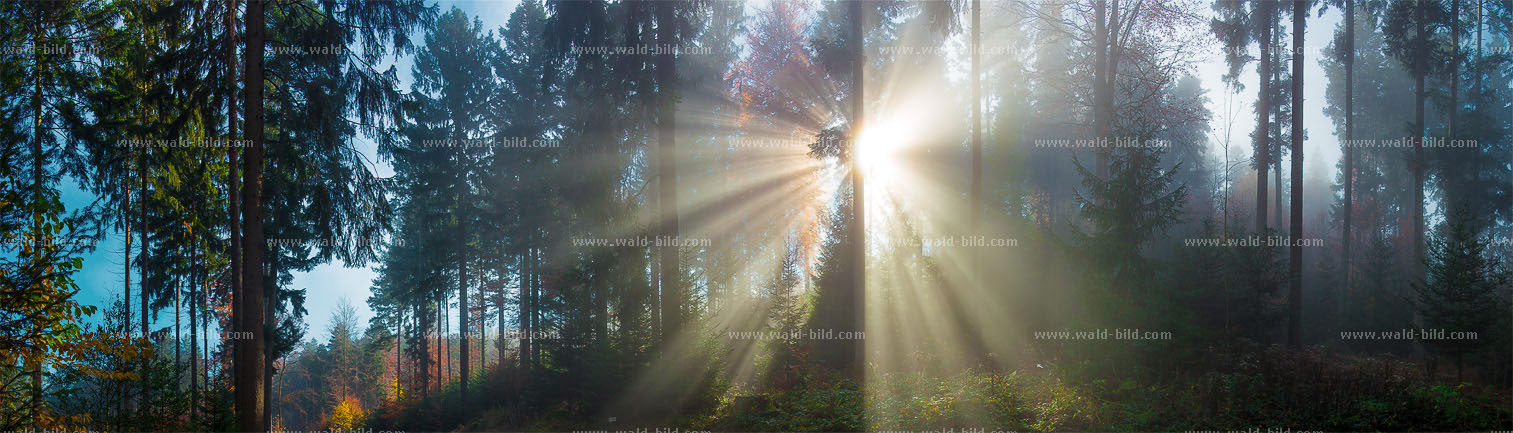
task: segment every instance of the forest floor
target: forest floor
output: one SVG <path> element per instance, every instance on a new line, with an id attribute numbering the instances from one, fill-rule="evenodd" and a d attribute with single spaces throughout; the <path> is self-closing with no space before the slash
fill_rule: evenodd
<path id="1" fill-rule="evenodd" d="M 1492 386 L 1453 381 L 1453 376 L 1426 380 L 1421 366 L 1398 360 L 1342 356 L 1317 350 L 1301 352 L 1267 351 L 1221 358 L 1233 368 L 1192 367 L 1159 373 L 1129 372 L 1121 379 L 1102 374 L 1113 370 L 1108 362 L 1055 363 L 1045 359 L 1011 370 L 945 373 L 928 369 L 876 375 L 865 394 L 855 382 L 834 376 L 805 378 L 802 383 L 760 392 L 723 388 L 668 422 L 643 424 L 605 422 L 607 418 L 575 401 L 556 401 L 529 412 L 503 398 L 500 405 L 471 415 L 448 409 L 456 393 L 409 407 L 375 414 L 369 428 L 420 431 L 597 431 L 609 432 L 780 431 L 854 431 L 865 430 L 986 432 L 1003 431 L 1454 431 L 1513 430 L 1512 385 Z"/>

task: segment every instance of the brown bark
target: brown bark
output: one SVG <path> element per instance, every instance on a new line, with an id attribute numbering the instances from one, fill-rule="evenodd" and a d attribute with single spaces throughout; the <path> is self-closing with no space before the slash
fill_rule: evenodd
<path id="1" fill-rule="evenodd" d="M 243 320 L 241 331 L 252 336 L 238 353 L 236 398 L 239 429 L 245 432 L 267 431 L 268 427 L 264 422 L 266 409 L 264 398 L 265 362 L 265 350 L 263 249 L 264 238 L 261 207 L 263 124 L 263 66 L 265 23 L 264 0 L 249 0 L 247 4 L 244 90 L 246 95 L 245 128 L 250 144 L 245 150 L 243 203 L 244 227 L 243 300 Z"/>
<path id="2" fill-rule="evenodd" d="M 1291 141 L 1292 145 L 1291 169 L 1290 232 L 1292 242 L 1290 246 L 1290 287 L 1288 297 L 1289 309 L 1288 332 L 1288 345 L 1293 348 L 1301 347 L 1302 340 L 1301 327 L 1302 313 L 1302 243 L 1303 231 L 1302 221 L 1303 213 L 1303 163 L 1304 153 L 1303 140 L 1304 132 L 1303 121 L 1304 97 L 1303 93 L 1304 65 L 1304 40 L 1306 19 L 1308 11 L 1304 0 L 1293 0 L 1292 65 L 1293 70 L 1292 91 Z"/>
<path id="3" fill-rule="evenodd" d="M 31 141 L 33 182 L 33 202 L 43 200 L 43 172 L 44 159 L 42 142 L 45 131 L 42 121 L 43 104 L 42 81 L 45 74 L 42 70 L 44 64 L 43 51 L 39 48 L 43 45 L 41 24 L 42 20 L 39 16 L 34 23 L 34 48 L 33 52 L 34 68 L 32 104 L 33 126 L 33 136 Z M 25 359 L 31 380 L 30 401 L 30 415 L 34 425 L 40 425 L 43 397 L 42 351 L 39 347 Z M 32 217 L 33 264 L 41 264 L 44 253 L 44 236 L 41 216 Z M 37 281 L 35 289 L 42 287 L 43 281 Z M 41 333 L 42 329 L 36 329 L 36 333 Z"/>
<path id="4" fill-rule="evenodd" d="M 974 236 L 981 235 L 980 221 L 982 210 L 982 112 L 980 70 L 981 56 L 980 15 L 980 0 L 971 0 L 971 62 L 972 112 L 971 175 L 969 197 L 970 206 L 969 221 L 969 235 Z M 969 263 L 973 278 L 977 281 L 983 281 L 980 272 L 981 258 L 974 248 Z"/>
<path id="5" fill-rule="evenodd" d="M 1267 229 L 1267 179 L 1269 164 L 1269 117 L 1271 102 L 1271 90 L 1268 84 L 1271 78 L 1271 64 L 1275 49 L 1275 45 L 1270 45 L 1271 37 L 1271 15 L 1275 6 L 1268 0 L 1258 1 L 1259 27 L 1260 62 L 1257 67 L 1259 87 L 1257 109 L 1257 129 L 1255 133 L 1255 160 L 1257 172 L 1256 229 L 1258 234 L 1264 234 Z"/>
<path id="6" fill-rule="evenodd" d="M 853 331 L 865 332 L 866 288 L 866 228 L 865 180 L 855 151 L 851 155 L 851 180 L 853 187 L 851 202 L 853 217 L 851 231 L 853 266 Z M 864 13 L 863 2 L 859 0 L 850 3 L 850 36 L 854 44 L 853 61 L 851 68 L 852 91 L 850 96 L 852 121 L 851 130 L 851 146 L 856 147 L 858 135 L 865 126 L 865 66 Z M 852 347 L 854 354 L 847 367 L 860 377 L 865 374 L 865 346 L 859 339 L 847 340 Z"/>
<path id="7" fill-rule="evenodd" d="M 243 288 L 242 281 L 240 201 L 239 171 L 237 146 L 227 146 L 227 188 L 228 203 L 230 288 L 232 309 L 230 328 L 238 331 L 243 329 L 241 299 Z M 228 139 L 238 139 L 238 128 L 237 90 L 236 82 L 239 78 L 237 72 L 235 37 L 237 0 L 227 0 L 225 49 L 227 58 L 227 92 L 226 96 Z M 242 339 L 232 337 L 230 341 L 232 356 L 236 359 L 235 353 L 245 345 Z M 233 361 L 233 370 L 231 374 L 235 377 L 234 365 Z"/>
<path id="8" fill-rule="evenodd" d="M 1354 136 L 1354 111 L 1353 107 L 1355 52 L 1355 2 L 1346 1 L 1345 23 L 1346 29 L 1345 36 L 1346 46 L 1345 61 L 1345 84 L 1346 88 L 1344 138 L 1346 144 L 1343 149 L 1344 159 L 1344 182 L 1343 191 L 1344 197 L 1342 239 L 1342 252 L 1343 284 L 1340 289 L 1337 301 L 1338 306 L 1336 320 L 1343 323 L 1348 293 L 1351 281 L 1352 259 L 1351 248 L 1353 216 Z"/>
<path id="9" fill-rule="evenodd" d="M 656 68 L 659 104 L 657 125 L 659 142 L 659 198 L 661 225 L 661 234 L 665 239 L 674 240 L 679 234 L 677 192 L 676 101 L 677 80 L 675 54 L 668 49 L 656 57 Z M 663 344 L 671 343 L 683 326 L 679 252 L 676 243 L 660 247 L 660 277 L 662 321 L 661 336 Z M 657 36 L 658 44 L 663 47 L 670 47 L 676 44 L 675 8 L 678 2 L 658 1 L 656 5 Z"/>

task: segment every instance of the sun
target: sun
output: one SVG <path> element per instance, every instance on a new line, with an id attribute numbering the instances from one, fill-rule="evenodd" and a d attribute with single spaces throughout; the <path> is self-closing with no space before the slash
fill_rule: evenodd
<path id="1" fill-rule="evenodd" d="M 909 144 L 910 131 L 899 122 L 880 122 L 866 126 L 859 135 L 856 151 L 859 164 L 870 184 L 886 184 L 897 179 L 901 174 L 901 166 L 896 155 Z"/>

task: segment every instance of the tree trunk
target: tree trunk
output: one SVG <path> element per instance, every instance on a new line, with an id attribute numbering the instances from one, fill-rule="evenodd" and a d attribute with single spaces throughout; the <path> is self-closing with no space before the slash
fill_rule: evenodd
<path id="1" fill-rule="evenodd" d="M 446 358 L 446 379 L 449 381 L 455 377 L 456 371 L 456 354 L 451 353 L 450 325 L 451 327 L 450 316 L 445 308 L 439 310 L 442 315 L 443 333 L 443 346 L 445 349 L 443 353 Z M 443 293 L 443 302 L 449 306 L 450 300 L 450 293 Z"/>
<path id="2" fill-rule="evenodd" d="M 121 216 L 124 227 L 123 236 L 125 247 L 123 251 L 123 299 L 124 315 L 122 319 L 121 326 L 128 341 L 132 339 L 134 333 L 131 324 L 132 314 L 130 293 L 132 285 L 131 279 L 132 220 L 124 211 Z M 129 391 L 125 391 L 121 404 L 122 410 L 132 407 L 129 403 L 130 398 Z M 125 193 L 126 200 L 121 209 L 129 209 L 131 197 L 129 187 Z M 135 341 L 127 343 L 135 346 Z M 129 385 L 122 387 L 129 389 Z"/>
<path id="3" fill-rule="evenodd" d="M 133 222 L 126 210 L 132 207 L 132 196 L 129 184 L 123 186 L 125 199 L 121 207 L 122 212 L 120 216 L 123 226 L 122 236 L 124 241 L 123 260 L 123 305 L 124 315 L 122 319 L 121 326 L 128 340 L 133 338 L 133 330 L 131 323 L 133 316 L 131 300 L 132 284 L 131 272 L 133 236 Z M 131 408 L 130 386 L 123 386 L 125 392 L 121 404 L 122 408 Z M 128 165 L 127 172 L 132 169 Z M 129 343 L 135 345 L 135 342 Z"/>
<path id="4" fill-rule="evenodd" d="M 396 332 L 395 337 L 396 343 L 395 350 L 396 354 L 395 359 L 395 370 L 394 393 L 393 398 L 395 402 L 399 402 L 402 396 L 403 384 L 402 380 L 403 364 L 402 357 L 403 349 L 404 315 L 402 309 L 396 309 Z"/>
<path id="5" fill-rule="evenodd" d="M 43 198 L 43 171 L 44 159 L 42 142 L 45 131 L 42 120 L 43 104 L 42 81 L 45 74 L 42 70 L 43 62 L 42 20 L 40 16 L 34 21 L 33 46 L 34 74 L 32 102 L 33 120 L 33 139 L 31 143 L 32 157 L 33 203 L 40 202 Z M 34 426 L 40 426 L 42 422 L 41 416 L 43 397 L 42 350 L 35 348 L 33 353 L 27 356 L 27 369 L 30 374 L 30 415 Z M 44 238 L 41 215 L 35 215 L 32 219 L 32 259 L 34 263 L 41 263 L 43 258 Z M 43 287 L 44 281 L 37 280 L 35 288 Z M 37 333 L 41 334 L 42 329 L 33 329 Z"/>
<path id="6" fill-rule="evenodd" d="M 420 346 L 418 351 L 419 355 L 419 365 L 416 366 L 415 371 L 420 380 L 420 385 L 419 390 L 423 398 L 429 394 L 430 390 L 431 374 L 429 338 L 425 324 L 426 320 L 422 305 L 416 305 L 414 314 L 415 328 Z"/>
<path id="7" fill-rule="evenodd" d="M 1346 0 L 1345 23 L 1346 28 L 1345 37 L 1346 48 L 1345 59 L 1345 116 L 1344 135 L 1345 145 L 1342 150 L 1344 155 L 1344 165 L 1342 251 L 1343 283 L 1340 288 L 1338 297 L 1336 319 L 1338 325 L 1344 323 L 1345 308 L 1351 282 L 1352 264 L 1351 246 L 1353 215 L 1354 135 L 1354 112 L 1353 105 L 1355 50 L 1355 2 Z"/>
<path id="8" fill-rule="evenodd" d="M 182 366 L 181 309 L 182 301 L 181 297 L 183 285 L 181 278 L 176 278 L 173 284 L 174 292 L 174 375 L 175 382 L 174 385 L 174 390 L 180 390 L 182 381 Z"/>
<path id="9" fill-rule="evenodd" d="M 482 372 L 487 370 L 487 348 L 488 344 L 487 329 L 487 322 L 489 315 L 486 306 L 486 295 L 483 288 L 483 280 L 481 275 L 475 276 L 480 287 L 476 290 L 473 315 L 476 324 L 476 328 L 474 337 L 476 342 L 476 355 L 478 371 Z M 482 267 L 482 262 L 475 262 L 475 266 Z"/>
<path id="10" fill-rule="evenodd" d="M 971 53 L 972 125 L 971 176 L 969 198 L 969 235 L 974 236 L 981 235 L 980 221 L 982 210 L 982 115 L 980 71 L 981 55 L 980 16 L 980 0 L 971 0 Z M 975 247 L 969 256 L 971 277 L 980 284 L 985 281 L 980 272 L 981 258 Z"/>
<path id="11" fill-rule="evenodd" d="M 468 223 L 463 220 L 462 215 L 458 215 L 459 229 L 455 242 L 457 257 L 456 265 L 458 274 L 460 349 L 460 395 L 464 404 L 466 403 L 467 385 L 470 371 L 469 332 L 469 320 L 470 316 L 465 246 L 466 231 L 463 226 Z M 464 196 L 459 192 L 458 200 L 460 214 Z M 465 184 L 460 183 L 458 189 L 466 188 Z"/>
<path id="12" fill-rule="evenodd" d="M 1304 152 L 1303 141 L 1304 131 L 1303 122 L 1304 97 L 1303 93 L 1304 73 L 1304 53 L 1300 47 L 1304 47 L 1305 25 L 1308 11 L 1305 0 L 1294 0 L 1293 4 L 1292 65 L 1293 70 L 1292 91 L 1291 141 L 1292 145 L 1291 170 L 1290 230 L 1292 242 L 1290 246 L 1290 288 L 1288 298 L 1289 306 L 1288 341 L 1289 347 L 1296 348 L 1301 346 L 1302 271 L 1303 201 L 1303 162 Z"/>
<path id="13" fill-rule="evenodd" d="M 1483 0 L 1477 0 L 1477 7 L 1476 52 L 1476 59 L 1473 66 L 1475 81 L 1476 98 L 1473 99 L 1473 103 L 1477 110 L 1481 110 L 1481 96 L 1484 90 L 1482 86 L 1483 80 L 1483 74 L 1481 69 L 1482 63 L 1483 31 L 1484 23 L 1483 24 L 1485 10 Z"/>
<path id="14" fill-rule="evenodd" d="M 497 358 L 496 364 L 498 369 L 502 370 L 505 365 L 505 350 L 507 346 L 505 337 L 506 333 L 506 326 L 505 289 L 501 283 L 498 294 L 497 303 L 497 313 L 498 317 L 496 342 L 497 348 L 496 354 Z"/>
<path id="15" fill-rule="evenodd" d="M 232 314 L 230 324 L 231 330 L 244 330 L 241 297 L 243 290 L 241 251 L 242 249 L 240 211 L 237 146 L 227 146 L 227 183 L 230 271 L 230 286 Z M 228 139 L 237 139 L 238 121 L 236 82 L 239 78 L 237 72 L 235 36 L 237 0 L 227 0 L 225 49 L 227 57 L 228 94 L 226 95 Z M 233 359 L 239 359 L 236 355 L 246 343 L 234 333 L 229 343 Z M 231 374 L 237 378 L 234 367 L 237 363 L 233 361 Z"/>
<path id="16" fill-rule="evenodd" d="M 1271 108 L 1271 89 L 1269 84 L 1271 79 L 1271 64 L 1275 49 L 1275 45 L 1267 46 L 1271 38 L 1271 13 L 1274 6 L 1270 0 L 1257 1 L 1260 18 L 1258 26 L 1260 31 L 1259 40 L 1261 59 L 1257 67 L 1259 87 L 1257 107 L 1257 129 L 1255 135 L 1255 160 L 1257 172 L 1256 228 L 1257 234 L 1264 235 L 1267 229 L 1267 179 L 1269 164 L 1269 116 Z"/>
<path id="17" fill-rule="evenodd" d="M 865 181 L 859 159 L 854 148 L 851 157 L 851 180 L 853 184 L 852 205 L 853 223 L 850 228 L 853 244 L 851 253 L 854 268 L 852 293 L 853 301 L 853 331 L 865 332 L 866 288 L 866 228 Z M 864 10 L 862 1 L 854 1 L 849 4 L 850 10 L 850 36 L 854 44 L 853 61 L 851 68 L 851 114 L 853 118 L 851 128 L 851 147 L 858 145 L 857 138 L 865 124 L 865 69 Z M 858 378 L 865 374 L 865 346 L 858 338 L 845 341 L 852 346 L 853 358 L 849 360 L 847 367 L 853 368 Z"/>
<path id="18" fill-rule="evenodd" d="M 1427 136 L 1427 129 L 1425 123 L 1425 103 L 1427 95 L 1426 82 L 1426 60 L 1424 53 L 1417 53 L 1415 60 L 1418 65 L 1415 80 L 1415 118 L 1414 123 L 1415 133 L 1418 137 L 1414 144 L 1414 153 L 1411 168 L 1414 179 L 1412 215 L 1414 252 L 1412 269 L 1414 277 L 1422 277 L 1424 269 L 1424 169 L 1424 158 L 1423 143 Z M 1416 47 L 1427 47 L 1428 36 L 1425 30 L 1426 11 L 1422 5 L 1415 5 L 1415 31 Z M 1412 346 L 1415 359 L 1422 361 L 1425 357 L 1424 348 L 1421 342 L 1415 339 Z M 1418 308 L 1414 308 L 1413 318 L 1415 327 L 1423 328 L 1422 317 Z"/>
<path id="19" fill-rule="evenodd" d="M 429 320 L 433 321 L 433 338 L 435 342 L 436 351 L 434 355 L 435 357 L 435 391 L 439 394 L 444 387 L 445 379 L 444 371 L 445 349 L 441 335 L 444 330 L 440 315 L 444 308 L 444 303 L 438 300 L 437 305 L 437 312 L 433 313 Z"/>
<path id="20" fill-rule="evenodd" d="M 245 182 L 243 212 L 245 218 L 244 233 L 243 293 L 239 297 L 243 299 L 243 336 L 250 334 L 252 338 L 238 353 L 237 371 L 238 383 L 236 387 L 238 424 L 240 430 L 246 432 L 268 431 L 268 426 L 263 422 L 266 409 L 263 396 L 265 338 L 264 331 L 263 260 L 264 236 L 262 224 L 261 196 L 263 160 L 263 64 L 265 23 L 264 0 L 249 0 L 247 4 L 244 90 L 246 95 L 245 122 L 250 144 L 245 151 L 244 172 Z"/>
<path id="21" fill-rule="evenodd" d="M 1268 160 L 1271 164 L 1272 181 L 1270 194 L 1273 202 L 1269 214 L 1271 227 L 1280 232 L 1285 229 L 1283 216 L 1282 212 L 1284 208 L 1283 195 L 1284 195 L 1282 177 L 1283 173 L 1282 158 L 1284 143 L 1282 132 L 1283 123 L 1285 118 L 1283 111 L 1285 102 L 1279 101 L 1274 101 L 1270 105 L 1272 118 L 1270 124 L 1273 129 L 1268 139 L 1271 145 L 1268 156 Z M 1281 89 L 1282 84 L 1281 80 L 1284 70 L 1283 66 L 1292 60 L 1294 53 L 1290 51 L 1287 59 L 1280 58 L 1280 49 L 1282 43 L 1280 21 L 1279 16 L 1271 22 L 1272 47 L 1276 47 L 1273 53 L 1272 78 L 1268 88 L 1272 93 Z"/>
<path id="22" fill-rule="evenodd" d="M 1097 149 L 1102 151 L 1103 160 L 1098 163 L 1099 177 L 1106 181 L 1111 179 L 1111 161 L 1116 140 L 1115 133 L 1116 112 L 1115 101 L 1117 99 L 1116 84 L 1121 53 L 1119 47 L 1121 43 L 1120 37 L 1122 33 L 1120 29 L 1125 23 L 1120 14 L 1120 0 L 1110 0 L 1103 48 L 1106 52 L 1105 58 L 1104 75 L 1100 76 L 1097 84 L 1104 87 L 1104 97 L 1098 110 L 1103 111 L 1103 131 L 1100 137 L 1107 141 Z"/>
<path id="23" fill-rule="evenodd" d="M 670 50 L 665 50 L 656 57 L 656 68 L 659 104 L 657 125 L 659 142 L 660 195 L 659 199 L 662 236 L 670 243 L 660 247 L 660 277 L 662 321 L 661 338 L 663 344 L 671 343 L 681 329 L 683 320 L 679 249 L 674 241 L 679 234 L 679 225 L 677 199 L 677 151 L 675 135 L 676 131 L 677 82 L 675 54 Z M 658 44 L 663 47 L 672 47 L 676 42 L 675 8 L 678 2 L 658 1 L 656 5 L 657 36 Z"/>
<path id="24" fill-rule="evenodd" d="M 1423 53 L 1419 53 L 1414 61 L 1420 64 L 1415 79 L 1415 131 L 1419 138 L 1414 144 L 1413 168 L 1414 184 L 1414 199 L 1412 219 L 1414 238 L 1414 266 L 1421 270 L 1424 257 L 1424 175 L 1425 167 L 1423 143 L 1427 138 L 1427 128 L 1425 122 L 1425 102 L 1427 97 L 1425 65 L 1428 59 L 1423 59 Z M 1423 47 L 1427 45 L 1428 36 L 1423 22 L 1427 19 L 1425 9 L 1418 5 L 1415 12 L 1415 38 L 1419 40 L 1416 46 Z"/>
<path id="25" fill-rule="evenodd" d="M 473 309 L 469 311 L 469 322 L 475 324 L 470 337 L 477 353 L 470 352 L 470 357 L 477 360 L 477 371 L 485 371 L 487 358 L 487 311 L 483 286 L 484 285 L 482 275 L 475 276 L 479 286 L 473 294 L 474 299 L 470 300 L 470 305 L 474 305 Z"/>
<path id="26" fill-rule="evenodd" d="M 148 239 L 147 214 L 148 204 L 147 185 L 148 181 L 146 168 L 150 154 L 150 147 L 143 147 L 137 167 L 139 183 L 138 188 L 138 216 L 140 257 L 138 261 L 140 294 L 139 300 L 141 309 L 140 322 L 141 331 L 149 346 L 153 345 L 149 329 L 149 289 L 147 283 L 149 244 Z M 152 388 L 150 384 L 152 356 L 144 356 L 141 360 L 143 392 L 143 402 L 142 411 L 144 415 L 151 416 L 152 408 Z"/>
<path id="27" fill-rule="evenodd" d="M 1094 150 L 1095 154 L 1096 174 L 1101 179 L 1107 179 L 1108 149 L 1104 147 L 1111 144 L 1103 141 L 1109 138 L 1110 131 L 1108 113 L 1104 111 L 1105 102 L 1111 98 L 1108 89 L 1104 86 L 1108 72 L 1109 25 L 1107 16 L 1108 0 L 1095 0 L 1094 5 L 1094 23 L 1093 46 L 1095 53 L 1093 96 L 1094 132 L 1097 145 Z"/>
<path id="28" fill-rule="evenodd" d="M 275 336 L 274 331 L 278 322 L 276 311 L 277 300 L 273 299 L 277 292 L 277 282 L 272 290 L 264 290 L 264 314 L 265 322 L 262 336 L 265 340 L 263 359 L 263 370 L 264 374 L 262 383 L 263 413 L 263 424 L 269 428 L 273 428 L 272 416 L 276 407 L 273 403 L 273 384 L 276 370 L 275 366 L 277 358 L 274 345 L 269 341 Z"/>
<path id="29" fill-rule="evenodd" d="M 197 272 L 195 277 L 199 281 L 194 281 L 190 288 L 190 310 L 189 314 L 190 328 L 190 364 L 191 420 L 194 420 L 198 413 L 199 363 L 198 359 L 199 349 L 199 338 L 197 313 L 199 313 L 198 305 L 199 285 L 209 280 Z M 200 252 L 197 244 L 194 248 L 200 263 L 205 263 L 204 255 Z M 203 267 L 196 270 L 202 271 Z"/>
<path id="30" fill-rule="evenodd" d="M 534 334 L 526 337 L 534 340 L 539 335 L 543 320 L 541 308 L 545 282 L 543 275 L 545 266 L 546 252 L 545 247 L 539 247 L 534 250 L 531 274 L 532 281 L 530 318 L 530 329 Z M 538 365 L 541 357 L 541 344 L 533 344 L 529 366 L 533 367 Z M 537 238 L 545 238 L 538 233 Z M 538 239 L 544 242 L 545 239 Z"/>
<path id="31" fill-rule="evenodd" d="M 530 337 L 533 331 L 531 319 L 534 308 L 533 296 L 534 284 L 534 249 L 528 248 L 523 258 L 522 290 L 520 294 L 521 310 L 517 326 L 521 328 L 518 336 L 520 348 L 519 355 L 521 363 L 529 369 L 529 361 L 533 348 L 533 341 Z"/>
<path id="32" fill-rule="evenodd" d="M 202 304 L 200 306 L 200 310 L 205 317 L 201 317 L 201 343 L 200 347 L 202 364 L 200 382 L 206 386 L 209 386 L 210 379 L 209 374 L 209 366 L 210 362 L 209 349 L 209 323 L 210 309 L 208 303 L 208 298 L 211 291 L 208 280 L 209 275 L 207 270 L 206 276 L 207 280 L 203 290 Z"/>
<path id="33" fill-rule="evenodd" d="M 658 306 L 654 308 L 650 308 L 652 335 L 659 337 L 662 336 L 662 316 L 660 307 L 662 298 L 661 293 L 662 287 L 660 274 L 655 278 L 650 278 L 650 295 L 653 299 L 649 300 L 652 304 Z M 657 254 L 649 259 L 655 261 L 656 268 L 659 273 L 662 266 L 661 254 Z M 713 308 L 712 303 L 709 307 Z"/>
<path id="34" fill-rule="evenodd" d="M 1457 121 L 1460 108 L 1458 98 L 1460 66 L 1459 52 L 1460 44 L 1460 0 L 1451 0 L 1451 61 L 1449 67 L 1450 78 L 1448 120 L 1447 127 L 1447 140 L 1453 143 L 1457 136 Z M 1479 176 L 1479 171 L 1472 175 Z"/>
<path id="35" fill-rule="evenodd" d="M 1463 372 L 1464 362 L 1464 353 L 1458 352 L 1456 354 L 1457 380 L 1457 382 L 1463 382 L 1464 378 Z"/>

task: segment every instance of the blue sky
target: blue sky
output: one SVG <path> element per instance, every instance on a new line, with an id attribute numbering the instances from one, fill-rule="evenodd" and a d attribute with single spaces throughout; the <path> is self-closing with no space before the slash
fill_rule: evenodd
<path id="1" fill-rule="evenodd" d="M 310 271 L 295 274 L 292 287 L 307 289 L 307 338 L 325 339 L 331 315 L 341 300 L 345 299 L 356 308 L 360 321 L 364 326 L 373 313 L 366 304 L 372 281 L 377 275 L 374 265 L 352 268 L 337 262 L 321 265 Z M 1317 60 L 1318 53 L 1327 44 L 1340 19 L 1339 9 L 1333 7 L 1324 17 L 1311 17 L 1306 34 L 1305 124 L 1310 136 L 1305 146 L 1306 161 L 1313 173 L 1316 165 L 1333 179 L 1334 162 L 1341 156 L 1332 124 L 1322 113 L 1326 82 Z M 84 268 L 76 278 L 82 289 L 77 299 L 83 304 L 105 307 L 111 300 L 120 298 L 122 283 L 122 240 L 119 233 L 110 233 L 95 252 L 85 257 Z M 1226 124 L 1224 88 L 1220 78 L 1227 69 L 1220 54 L 1216 51 L 1199 64 L 1196 73 L 1208 91 L 1211 110 L 1216 114 L 1211 124 L 1217 129 Z M 487 30 L 496 30 L 505 23 L 519 0 L 460 0 L 438 2 L 441 13 L 455 6 L 480 19 Z M 1249 148 L 1249 132 L 1254 129 L 1254 116 L 1251 104 L 1254 99 L 1255 78 L 1253 70 L 1242 75 L 1247 91 L 1234 96 L 1237 115 L 1234 121 L 1233 144 Z M 80 190 L 70 182 L 65 182 L 63 194 L 69 209 L 75 209 L 93 200 L 94 196 Z M 386 177 L 394 174 L 388 164 L 376 157 L 374 143 L 360 139 L 359 147 L 376 166 L 369 168 L 380 176 Z M 397 62 L 402 89 L 408 89 L 410 81 L 410 60 L 406 58 Z M 171 310 L 160 316 L 156 326 L 165 326 L 173 320 Z M 1322 197 L 1307 197 L 1304 203 L 1321 203 Z M 421 43 L 422 32 L 417 31 L 412 38 L 415 43 Z M 1216 145 L 1213 153 L 1223 152 Z M 1242 177 L 1236 182 L 1247 182 Z"/>
<path id="2" fill-rule="evenodd" d="M 356 308 L 360 325 L 365 326 L 373 314 L 366 301 L 370 294 L 371 283 L 378 276 L 375 263 L 365 267 L 352 268 L 338 262 L 319 266 L 309 272 L 295 273 L 292 287 L 307 289 L 306 308 L 310 311 L 304 320 L 308 326 L 306 337 L 324 340 L 327 335 L 327 326 L 337 306 L 344 297 Z M 485 31 L 495 30 L 504 25 L 519 1 L 515 0 L 464 0 L 460 1 L 442 1 L 438 3 L 438 10 L 443 13 L 455 6 L 470 15 L 478 17 L 482 21 Z M 379 166 L 371 168 L 381 177 L 393 176 L 392 167 L 376 156 L 376 146 L 372 141 L 363 140 L 360 147 L 369 161 L 376 161 Z M 408 89 L 412 81 L 410 58 L 401 58 L 397 65 L 402 89 Z M 412 42 L 418 46 L 423 43 L 424 30 L 418 30 L 412 34 Z"/>
<path id="3" fill-rule="evenodd" d="M 304 319 L 308 327 L 306 337 L 324 340 L 328 334 L 326 330 L 336 306 L 345 298 L 356 308 L 360 322 L 364 327 L 373 314 L 366 304 L 372 282 L 377 275 L 376 266 L 371 263 L 363 267 L 348 267 L 340 261 L 321 265 L 308 272 L 295 272 L 292 287 L 307 289 L 306 307 L 310 313 Z M 123 240 L 120 232 L 110 232 L 96 250 L 85 257 L 83 269 L 75 278 L 81 289 L 77 297 L 81 304 L 99 306 L 102 310 L 121 297 L 122 289 Z M 439 2 L 439 9 L 443 12 L 455 6 L 482 20 L 485 29 L 494 30 L 505 24 L 519 0 L 463 0 Z M 73 181 L 65 181 L 62 187 L 64 200 L 69 209 L 76 209 L 86 205 L 95 199 L 94 195 L 79 189 Z M 389 164 L 377 157 L 375 143 L 359 139 L 358 147 L 367 156 L 367 160 L 377 162 L 370 170 L 382 177 L 393 176 L 393 171 Z M 397 63 L 402 89 L 408 89 L 411 81 L 409 58 L 402 58 Z M 159 315 L 153 327 L 167 326 L 173 319 L 171 309 Z M 417 30 L 412 37 L 414 43 L 421 44 L 423 33 Z M 140 302 L 136 290 L 134 280 L 133 303 Z"/>

